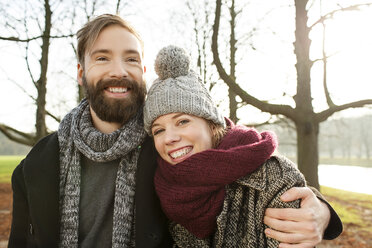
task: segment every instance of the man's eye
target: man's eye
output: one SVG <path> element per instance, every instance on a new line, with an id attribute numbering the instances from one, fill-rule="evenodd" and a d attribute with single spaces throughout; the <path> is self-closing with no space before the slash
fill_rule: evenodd
<path id="1" fill-rule="evenodd" d="M 128 58 L 127 60 L 128 62 L 139 63 L 139 59 L 137 58 Z"/>
<path id="2" fill-rule="evenodd" d="M 107 58 L 105 57 L 97 57 L 97 59 L 95 60 L 100 61 L 107 61 Z"/>

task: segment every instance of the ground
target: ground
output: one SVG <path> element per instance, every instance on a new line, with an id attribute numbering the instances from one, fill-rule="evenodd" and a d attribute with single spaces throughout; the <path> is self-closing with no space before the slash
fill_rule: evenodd
<path id="1" fill-rule="evenodd" d="M 341 236 L 334 240 L 330 241 L 323 241 L 317 248 L 347 248 L 351 247 L 360 248 L 372 248 L 372 231 L 370 231 L 372 228 L 367 229 L 363 229 L 358 225 L 350 223 L 346 223 L 344 226 L 344 231 Z M 10 184 L 0 183 L 0 248 L 4 248 L 7 247 L 7 240 L 9 236 L 11 219 L 11 213 L 12 199 L 11 188 Z M 363 202 L 353 201 L 346 201 L 341 198 L 339 198 L 332 196 L 328 196 L 325 194 L 326 198 L 332 202 L 336 202 L 345 206 L 351 209 L 357 209 L 360 214 L 361 218 L 365 223 L 370 223 L 366 225 L 372 227 L 372 209 L 364 206 Z"/>
<path id="2" fill-rule="evenodd" d="M 2 183 L 0 183 L 0 248 L 6 247 L 8 237 L 9 237 L 10 228 L 11 220 L 11 213 L 12 199 L 11 188 L 10 184 Z"/>

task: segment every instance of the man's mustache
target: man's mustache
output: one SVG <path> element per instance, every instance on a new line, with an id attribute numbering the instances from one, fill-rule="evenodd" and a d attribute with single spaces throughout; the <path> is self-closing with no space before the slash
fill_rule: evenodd
<path id="1" fill-rule="evenodd" d="M 134 89 L 138 88 L 138 84 L 136 81 L 124 78 L 122 79 L 113 79 L 99 80 L 96 85 L 96 89 L 99 90 L 104 90 L 105 88 L 112 87 L 125 87 L 129 89 Z"/>

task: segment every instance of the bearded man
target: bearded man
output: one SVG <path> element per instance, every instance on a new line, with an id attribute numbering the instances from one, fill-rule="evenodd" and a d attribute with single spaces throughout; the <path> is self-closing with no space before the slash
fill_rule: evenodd
<path id="1" fill-rule="evenodd" d="M 153 179 L 156 166 L 156 153 L 152 141 L 146 134 L 143 128 L 142 107 L 146 93 L 144 74 L 146 69 L 143 63 L 143 41 L 133 27 L 118 16 L 106 14 L 89 21 L 77 34 L 78 42 L 78 54 L 77 77 L 78 83 L 84 87 L 86 97 L 79 105 L 66 115 L 60 124 L 58 131 L 40 140 L 15 170 L 12 177 L 13 197 L 13 218 L 8 247 L 171 247 L 173 243 L 168 232 L 167 219 L 162 211 L 154 189 Z M 270 235 L 275 236 L 275 231 L 282 235 L 283 242 L 299 233 L 303 236 L 296 240 L 296 244 L 322 235 L 326 227 L 341 225 L 333 210 L 323 203 L 309 190 L 305 188 L 307 200 L 302 209 L 310 218 L 305 219 L 303 213 L 296 221 L 305 231 L 295 225 L 285 229 L 278 227 Z M 296 222 L 287 216 L 292 212 L 281 214 L 280 221 Z M 276 220 L 275 213 L 265 218 L 275 226 Z M 317 230 L 309 232 L 306 225 L 315 225 Z M 316 216 L 311 214 L 314 210 L 321 214 Z M 304 198 L 304 194 L 297 194 L 297 198 Z M 300 191 L 293 189 L 295 193 Z"/>

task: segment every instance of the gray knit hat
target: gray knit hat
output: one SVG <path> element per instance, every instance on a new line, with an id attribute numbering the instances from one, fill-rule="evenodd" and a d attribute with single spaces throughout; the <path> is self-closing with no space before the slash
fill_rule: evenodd
<path id="1" fill-rule="evenodd" d="M 224 127 L 226 126 L 224 119 L 213 102 L 209 93 L 198 74 L 190 69 L 190 59 L 185 50 L 175 46 L 167 46 L 160 50 L 155 61 L 155 70 L 159 77 L 153 83 L 149 90 L 144 108 L 144 128 L 151 135 L 151 124 L 159 117 L 166 114 L 180 112 L 200 117 L 211 121 Z"/>

